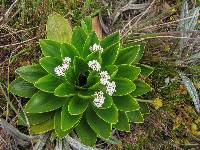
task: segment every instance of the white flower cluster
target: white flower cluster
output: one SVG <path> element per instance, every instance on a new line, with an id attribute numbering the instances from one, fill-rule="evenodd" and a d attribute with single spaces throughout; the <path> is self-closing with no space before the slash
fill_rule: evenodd
<path id="1" fill-rule="evenodd" d="M 99 62 L 96 60 L 92 60 L 88 62 L 88 66 L 93 70 L 98 72 L 100 71 L 102 72 L 98 73 L 100 74 L 100 83 L 105 86 L 106 86 L 106 91 L 111 97 L 115 91 L 116 93 L 116 85 L 114 81 L 110 82 L 109 79 L 110 81 L 110 76 L 107 71 L 102 71 L 101 70 L 101 66 Z M 105 99 L 104 94 L 101 90 L 100 92 L 95 92 L 94 97 L 94 98 L 93 102 L 95 106 L 99 108 L 100 106 L 101 108 L 103 104 Z M 92 46 L 90 46 L 90 51 L 93 52 L 100 51 L 101 53 L 103 52 L 103 48 L 99 45 L 97 45 L 96 43 Z"/>
<path id="2" fill-rule="evenodd" d="M 93 70 L 96 71 L 100 71 L 101 70 L 101 66 L 99 62 L 97 60 L 93 60 L 88 62 L 88 66 Z"/>
<path id="3" fill-rule="evenodd" d="M 101 79 L 100 77 L 100 82 L 102 85 L 106 85 L 109 81 L 110 77 L 107 71 L 101 71 L 100 74 Z"/>
<path id="4" fill-rule="evenodd" d="M 95 106 L 99 108 L 100 106 L 101 108 L 104 103 L 105 97 L 104 98 L 104 93 L 101 91 L 97 92 L 95 92 L 94 97 L 95 97 L 93 102 Z"/>
<path id="5" fill-rule="evenodd" d="M 63 60 L 62 66 L 60 65 L 54 68 L 54 71 L 57 76 L 64 76 L 65 75 L 65 71 L 68 70 L 71 62 L 71 58 L 67 57 L 66 56 Z"/>
<path id="6" fill-rule="evenodd" d="M 108 82 L 106 86 L 106 90 L 109 95 L 112 96 L 115 91 L 116 93 L 116 85 L 114 81 L 110 82 Z"/>
<path id="7" fill-rule="evenodd" d="M 112 96 L 113 94 L 116 90 L 115 87 L 116 89 L 116 85 L 114 81 L 111 82 L 109 81 L 110 77 L 107 71 L 101 71 L 100 74 L 100 78 L 101 76 L 100 81 L 101 84 L 106 86 L 106 90 L 109 95 Z"/>
<path id="8" fill-rule="evenodd" d="M 101 51 L 99 52 L 102 53 L 103 52 L 103 48 L 99 45 L 95 43 L 92 47 L 91 45 L 90 48 L 89 48 L 91 52 Z"/>

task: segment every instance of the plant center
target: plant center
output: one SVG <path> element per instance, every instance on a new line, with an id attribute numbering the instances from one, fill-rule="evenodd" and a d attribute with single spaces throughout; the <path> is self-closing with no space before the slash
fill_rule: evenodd
<path id="1" fill-rule="evenodd" d="M 79 87 L 82 87 L 86 85 L 87 83 L 87 78 L 88 76 L 86 74 L 82 73 L 80 75 L 79 73 L 78 79 L 78 83 L 77 83 Z"/>

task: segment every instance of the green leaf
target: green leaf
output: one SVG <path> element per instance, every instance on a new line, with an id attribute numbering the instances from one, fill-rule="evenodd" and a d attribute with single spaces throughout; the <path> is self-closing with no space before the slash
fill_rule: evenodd
<path id="1" fill-rule="evenodd" d="M 78 91 L 78 96 L 83 99 L 91 99 L 94 93 L 94 91 L 92 90 L 87 89 L 83 89 Z"/>
<path id="2" fill-rule="evenodd" d="M 36 82 L 38 79 L 46 75 L 48 73 L 38 64 L 34 65 L 30 65 L 21 67 L 16 69 L 16 73 L 20 75 L 20 77 L 29 82 L 32 83 Z"/>
<path id="3" fill-rule="evenodd" d="M 62 65 L 62 60 L 57 59 L 53 57 L 44 57 L 40 59 L 39 62 L 44 69 L 49 73 L 55 76 L 57 76 L 55 73 L 54 69 L 56 69 L 54 68 L 60 65 Z"/>
<path id="4" fill-rule="evenodd" d="M 60 48 L 61 53 L 61 57 L 64 59 L 66 57 L 70 57 L 72 60 L 73 62 L 73 58 L 76 56 L 79 56 L 79 53 L 74 46 L 66 43 L 63 43 L 61 46 L 61 50 Z"/>
<path id="5" fill-rule="evenodd" d="M 31 114 L 33 113 L 26 113 L 26 117 L 25 118 L 25 114 L 22 111 L 18 117 L 17 123 L 18 125 L 22 125 L 27 126 L 29 124 L 30 125 L 34 125 L 39 124 L 46 121 L 50 119 L 54 114 L 53 112 L 43 113 Z M 27 116 L 28 122 L 28 123 L 26 122 L 26 118 Z"/>
<path id="6" fill-rule="evenodd" d="M 114 102 L 117 107 L 120 111 L 132 111 L 137 110 L 139 109 L 139 105 L 135 98 L 134 98 L 128 94 L 128 95 L 117 97 L 119 96 L 114 96 L 113 99 Z"/>
<path id="7" fill-rule="evenodd" d="M 149 108 L 148 103 L 143 102 L 139 102 L 140 110 L 142 114 L 142 115 L 146 115 L 150 113 L 150 109 Z"/>
<path id="8" fill-rule="evenodd" d="M 38 90 L 30 83 L 20 78 L 18 78 L 16 79 L 10 83 L 9 87 L 9 91 L 14 94 L 18 96 L 23 97 L 29 98 L 33 96 L 33 94 L 35 94 Z"/>
<path id="9" fill-rule="evenodd" d="M 112 79 L 115 81 L 116 85 L 116 92 L 113 93 L 114 96 L 121 96 L 126 95 L 134 91 L 136 88 L 135 84 L 130 80 L 125 78 L 114 78 L 116 79 Z"/>
<path id="10" fill-rule="evenodd" d="M 68 83 L 63 83 L 57 87 L 54 92 L 54 95 L 60 97 L 69 97 L 75 95 L 76 95 L 77 91 L 76 92 L 75 87 Z"/>
<path id="11" fill-rule="evenodd" d="M 28 113 L 40 113 L 49 112 L 57 109 L 61 107 L 65 104 L 67 103 L 68 99 L 64 98 L 60 98 L 55 96 L 51 94 L 45 93 L 40 91 L 38 92 L 32 96 L 30 100 L 28 102 L 25 107 L 25 111 Z"/>
<path id="12" fill-rule="evenodd" d="M 118 112 L 119 116 L 118 119 L 119 117 L 118 121 L 119 120 L 116 124 L 113 125 L 113 127 L 121 131 L 130 131 L 130 126 L 128 118 L 126 113 L 121 111 Z"/>
<path id="13" fill-rule="evenodd" d="M 144 53 L 145 47 L 145 45 L 143 43 L 141 46 L 140 44 L 140 49 L 136 57 L 132 63 L 132 64 L 136 64 L 139 63 L 139 62 L 141 59 Z"/>
<path id="14" fill-rule="evenodd" d="M 90 111 L 89 109 L 86 113 L 86 118 L 89 125 L 97 135 L 103 138 L 108 139 L 112 130 L 111 131 L 112 127 L 111 124 L 108 123 L 99 118 L 94 111 L 90 109 Z"/>
<path id="15" fill-rule="evenodd" d="M 84 30 L 80 27 L 75 27 L 73 31 L 72 40 L 71 42 L 75 47 L 81 56 L 85 56 L 83 54 L 83 49 L 85 42 L 87 38 L 87 36 Z"/>
<path id="16" fill-rule="evenodd" d="M 111 78 L 112 78 L 116 75 L 118 71 L 118 67 L 115 65 L 108 65 L 110 66 L 106 66 L 105 69 L 107 71 Z"/>
<path id="17" fill-rule="evenodd" d="M 76 82 L 76 78 L 74 72 L 74 68 L 72 67 L 70 67 L 65 74 L 65 78 L 70 84 L 74 85 Z"/>
<path id="18" fill-rule="evenodd" d="M 117 58 L 119 49 L 119 43 L 115 43 L 117 44 L 112 45 L 104 50 L 102 54 L 102 66 L 106 66 L 114 64 Z"/>
<path id="19" fill-rule="evenodd" d="M 48 120 L 41 123 L 42 124 L 32 125 L 30 128 L 30 133 L 33 134 L 42 134 L 54 129 L 54 119 L 52 118 Z"/>
<path id="20" fill-rule="evenodd" d="M 119 34 L 119 32 L 116 32 L 104 38 L 100 43 L 101 46 L 105 49 L 110 46 L 114 44 L 119 43 L 120 39 Z"/>
<path id="21" fill-rule="evenodd" d="M 105 109 L 99 109 L 94 107 L 94 109 L 97 115 L 106 122 L 115 124 L 116 123 L 118 122 L 118 110 L 116 106 L 114 105 L 116 104 L 111 104 L 113 105 L 109 108 Z"/>
<path id="22" fill-rule="evenodd" d="M 82 28 L 83 28 L 85 32 L 86 30 L 88 34 L 89 33 L 92 31 L 92 21 L 91 17 L 88 16 L 84 18 L 85 19 L 81 21 Z"/>
<path id="23" fill-rule="evenodd" d="M 97 136 L 96 134 L 91 128 L 86 121 L 85 117 L 84 119 L 83 117 L 75 129 L 76 132 L 82 143 L 89 146 L 94 146 L 97 140 Z"/>
<path id="24" fill-rule="evenodd" d="M 74 96 L 69 103 L 68 108 L 69 113 L 72 115 L 78 115 L 84 113 L 85 110 L 87 109 L 89 101 L 84 99 L 79 98 L 81 97 L 75 96 Z"/>
<path id="25" fill-rule="evenodd" d="M 61 58 L 60 48 L 60 44 L 54 41 L 46 39 L 42 39 L 39 41 L 42 52 L 44 56 L 49 56 L 54 57 Z"/>
<path id="26" fill-rule="evenodd" d="M 61 116 L 61 129 L 65 131 L 70 129 L 76 125 L 79 121 L 81 117 L 81 115 L 70 115 L 70 113 L 68 111 L 68 105 L 66 105 L 62 107 Z"/>
<path id="27" fill-rule="evenodd" d="M 138 45 L 134 45 L 136 46 L 133 46 L 123 49 L 119 51 L 118 57 L 116 61 L 116 64 L 130 64 L 134 62 L 137 57 L 138 53 L 140 49 L 140 46 Z"/>
<path id="28" fill-rule="evenodd" d="M 140 96 L 150 91 L 151 91 L 151 87 L 143 81 L 141 80 L 135 80 L 134 82 L 136 86 L 136 90 L 131 93 L 132 96 L 135 97 Z"/>
<path id="29" fill-rule="evenodd" d="M 94 31 L 90 33 L 87 38 L 85 42 L 83 52 L 84 50 L 83 54 L 85 58 L 86 57 L 91 53 L 90 48 L 92 46 L 96 43 L 97 45 L 99 43 L 98 38 L 95 32 Z"/>
<path id="30" fill-rule="evenodd" d="M 131 80 L 135 80 L 138 76 L 140 73 L 141 69 L 138 67 L 136 67 L 131 65 L 121 64 L 123 65 L 118 65 L 118 71 L 116 75 L 116 77 L 120 77 L 127 78 Z"/>
<path id="31" fill-rule="evenodd" d="M 104 140 L 106 143 L 114 145 L 119 145 L 117 146 L 122 145 L 122 142 L 114 136 L 112 135 L 107 139 L 101 139 Z"/>
<path id="32" fill-rule="evenodd" d="M 54 41 L 64 43 L 62 42 L 66 43 L 69 43 L 71 41 L 72 31 L 71 27 L 68 21 L 69 20 L 67 20 L 62 16 L 56 13 L 53 14 L 48 17 L 48 18 L 46 30 L 47 30 L 47 39 L 53 40 Z"/>
<path id="33" fill-rule="evenodd" d="M 106 109 L 111 107 L 113 103 L 113 100 L 111 96 L 106 93 L 104 93 L 104 95 L 105 99 L 103 104 L 102 107 L 98 108 L 101 109 Z"/>
<path id="34" fill-rule="evenodd" d="M 98 50 L 97 52 L 92 52 L 94 53 L 89 54 L 85 60 L 87 62 L 91 61 L 92 60 L 97 60 L 101 65 L 102 61 L 101 54 Z"/>
<path id="35" fill-rule="evenodd" d="M 91 71 L 89 74 L 89 75 L 87 79 L 87 83 L 85 87 L 91 87 L 97 83 L 99 82 L 100 78 L 99 74 L 97 72 Z"/>
<path id="36" fill-rule="evenodd" d="M 35 86 L 36 87 L 41 90 L 45 92 L 54 93 L 54 91 L 62 82 L 55 77 L 50 74 L 48 75 L 47 75 L 41 78 L 34 84 Z"/>
<path id="37" fill-rule="evenodd" d="M 123 49 L 134 46 L 139 46 L 140 48 L 136 57 L 132 63 L 133 64 L 137 64 L 140 60 L 142 57 L 144 53 L 145 47 L 145 45 L 143 44 L 138 45 L 134 43 L 129 43 L 122 46 Z"/>
<path id="38" fill-rule="evenodd" d="M 143 115 L 141 114 L 140 110 L 134 110 L 136 111 L 126 112 L 126 113 L 130 122 L 139 123 L 143 123 L 144 121 Z"/>
<path id="39" fill-rule="evenodd" d="M 59 110 L 57 110 L 54 117 L 54 123 L 55 131 L 56 135 L 60 138 L 62 138 L 67 135 L 70 131 L 70 130 L 63 131 L 61 128 L 61 111 Z"/>
<path id="40" fill-rule="evenodd" d="M 73 62 L 74 68 L 74 72 L 77 77 L 80 73 L 84 73 L 87 72 L 89 68 L 88 67 L 87 63 L 81 58 L 79 57 L 75 57 L 74 61 Z"/>
<path id="41" fill-rule="evenodd" d="M 140 74 L 145 77 L 147 77 L 152 73 L 154 69 L 152 67 L 142 64 L 138 64 L 138 67 L 142 68 L 141 69 L 141 73 Z"/>

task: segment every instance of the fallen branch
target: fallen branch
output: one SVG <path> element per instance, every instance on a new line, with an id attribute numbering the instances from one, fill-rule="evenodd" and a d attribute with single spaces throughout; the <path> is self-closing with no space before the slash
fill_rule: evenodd
<path id="1" fill-rule="evenodd" d="M 8 123 L 7 121 L 2 118 L 0 118 L 0 124 L 3 129 L 12 136 L 16 138 L 20 139 L 24 141 L 28 141 L 31 142 L 31 139 L 34 137 L 30 136 L 29 136 L 20 132 L 20 131 Z"/>

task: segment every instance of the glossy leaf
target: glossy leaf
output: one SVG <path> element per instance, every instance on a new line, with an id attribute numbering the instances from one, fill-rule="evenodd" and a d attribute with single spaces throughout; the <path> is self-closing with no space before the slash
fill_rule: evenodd
<path id="1" fill-rule="evenodd" d="M 74 71 L 74 69 L 75 68 L 71 67 L 65 72 L 65 78 L 67 81 L 68 82 L 73 85 L 76 83 L 76 79 Z"/>
<path id="2" fill-rule="evenodd" d="M 82 143 L 85 144 L 89 146 L 94 146 L 97 140 L 97 136 L 96 134 L 91 128 L 86 121 L 85 117 L 84 119 L 83 117 L 75 129 L 76 132 Z"/>
<path id="3" fill-rule="evenodd" d="M 81 115 L 70 115 L 69 111 L 68 110 L 68 106 L 66 105 L 62 107 L 61 116 L 61 129 L 65 131 L 70 129 L 76 125 L 79 121 L 81 117 Z"/>
<path id="4" fill-rule="evenodd" d="M 147 77 L 152 73 L 154 69 L 152 67 L 142 64 L 138 64 L 138 67 L 142 68 L 141 69 L 141 75 L 145 77 Z"/>
<path id="5" fill-rule="evenodd" d="M 16 95 L 21 96 L 19 97 L 24 97 L 29 98 L 33 96 L 33 94 L 35 94 L 38 90 L 30 83 L 20 78 L 18 78 L 16 79 L 10 83 L 9 87 L 9 91 Z"/>
<path id="6" fill-rule="evenodd" d="M 40 45 L 42 52 L 44 56 L 49 56 L 54 57 L 61 58 L 60 48 L 60 44 L 54 41 L 46 39 L 41 39 L 39 43 L 40 43 Z"/>
<path id="7" fill-rule="evenodd" d="M 132 111 L 137 110 L 139 109 L 139 105 L 135 98 L 134 98 L 128 94 L 129 95 L 121 96 L 117 96 L 113 97 L 113 101 L 118 109 L 121 111 Z"/>
<path id="8" fill-rule="evenodd" d="M 119 117 L 118 121 L 119 120 L 115 125 L 114 123 L 113 127 L 121 131 L 130 131 L 130 126 L 128 118 L 126 113 L 121 111 L 118 112 Z"/>
<path id="9" fill-rule="evenodd" d="M 42 134 L 54 129 L 54 119 L 52 118 L 48 120 L 36 125 L 32 125 L 30 128 L 30 133 L 33 134 Z"/>
<path id="10" fill-rule="evenodd" d="M 116 84 L 116 93 L 115 91 L 113 95 L 116 96 L 121 96 L 126 95 L 134 91 L 136 88 L 135 84 L 130 80 L 125 78 L 115 78 L 114 80 Z"/>
<path id="11" fill-rule="evenodd" d="M 136 67 L 131 65 L 121 64 L 123 65 L 118 65 L 118 71 L 116 75 L 116 77 L 120 77 L 127 78 L 131 80 L 135 80 L 138 76 L 140 73 L 141 69 L 138 67 Z"/>
<path id="12" fill-rule="evenodd" d="M 134 82 L 136 86 L 136 90 L 135 90 L 130 94 L 134 97 L 141 96 L 142 95 L 152 90 L 151 89 L 151 88 L 148 84 L 141 80 L 135 80 Z"/>
<path id="13" fill-rule="evenodd" d="M 88 69 L 89 69 L 87 64 L 83 59 L 79 57 L 75 57 L 74 62 L 73 60 L 74 71 L 76 76 L 80 74 L 80 73 L 84 73 L 88 71 Z"/>
<path id="14" fill-rule="evenodd" d="M 115 124 L 116 122 L 117 124 L 118 118 L 118 111 L 117 107 L 113 104 L 112 105 L 110 108 L 104 109 L 100 109 L 96 108 L 94 109 L 96 113 L 100 118 L 109 123 Z"/>
<path id="15" fill-rule="evenodd" d="M 105 99 L 103 104 L 102 107 L 98 108 L 101 109 L 106 109 L 111 107 L 113 103 L 113 100 L 111 96 L 106 93 L 104 93 L 104 95 Z"/>
<path id="16" fill-rule="evenodd" d="M 18 125 L 22 125 L 27 126 L 28 124 L 30 125 L 34 125 L 39 124 L 48 120 L 54 115 L 54 112 L 42 113 L 26 113 L 26 116 L 26 117 L 25 117 L 24 113 L 22 112 L 21 112 L 19 117 L 18 115 L 18 119 L 17 123 Z M 25 120 L 27 116 L 28 122 Z"/>
<path id="17" fill-rule="evenodd" d="M 148 103 L 143 102 L 139 102 L 140 109 L 140 113 L 141 111 L 142 115 L 146 115 L 150 113 L 150 109 L 148 105 Z"/>
<path id="18" fill-rule="evenodd" d="M 54 91 L 62 82 L 55 77 L 50 74 L 48 75 L 47 75 L 41 78 L 34 84 L 35 86 L 36 87 L 42 91 L 52 93 L 54 93 Z"/>
<path id="19" fill-rule="evenodd" d="M 63 43 L 61 46 L 60 50 L 61 52 L 61 56 L 63 60 L 65 57 L 70 57 L 72 60 L 73 62 L 73 58 L 76 56 L 79 56 L 79 53 L 74 46 L 67 43 Z"/>
<path id="20" fill-rule="evenodd" d="M 15 72 L 20 75 L 20 77 L 29 82 L 32 83 L 36 82 L 38 79 L 46 75 L 48 73 L 38 64 L 34 64 L 36 65 L 29 65 L 18 68 L 17 68 Z"/>
<path id="21" fill-rule="evenodd" d="M 95 32 L 94 31 L 90 33 L 87 38 L 85 42 L 83 52 L 84 50 L 83 54 L 85 58 L 86 57 L 91 53 L 90 48 L 92 46 L 96 43 L 97 45 L 99 42 L 99 41 Z"/>
<path id="22" fill-rule="evenodd" d="M 54 117 L 54 122 L 55 132 L 57 136 L 61 138 L 67 135 L 70 131 L 70 130 L 63 131 L 61 128 L 61 111 L 59 110 L 57 110 Z"/>
<path id="23" fill-rule="evenodd" d="M 119 43 L 117 43 L 105 49 L 102 54 L 102 66 L 106 66 L 114 64 L 117 58 L 119 49 Z"/>
<path id="24" fill-rule="evenodd" d="M 87 36 L 84 30 L 80 27 L 76 27 L 73 29 L 72 40 L 71 42 L 77 50 L 82 57 L 83 55 L 83 47 L 85 43 Z"/>
<path id="25" fill-rule="evenodd" d="M 138 53 L 140 49 L 140 46 L 138 45 L 134 45 L 136 46 L 132 46 L 121 50 L 120 49 L 118 57 L 116 61 L 116 64 L 130 64 L 134 62 L 134 61 L 137 57 Z"/>
<path id="26" fill-rule="evenodd" d="M 94 85 L 99 82 L 100 78 L 98 73 L 96 72 L 91 71 L 89 74 L 88 79 L 87 77 L 87 82 L 86 87 L 90 87 Z"/>
<path id="27" fill-rule="evenodd" d="M 134 110 L 136 111 L 126 112 L 126 113 L 130 122 L 139 123 L 143 123 L 144 121 L 144 120 L 143 116 L 139 110 Z"/>
<path id="28" fill-rule="evenodd" d="M 65 104 L 67 103 L 68 99 L 64 98 L 60 98 L 55 96 L 52 94 L 50 94 L 39 91 L 40 92 L 38 92 L 31 97 L 31 98 L 26 105 L 25 110 L 28 113 L 38 113 L 49 112 L 57 109 L 61 107 Z"/>
<path id="29" fill-rule="evenodd" d="M 63 60 L 52 57 L 44 57 L 42 58 L 41 58 L 39 62 L 42 67 L 49 73 L 55 76 L 57 76 L 55 73 L 54 69 L 56 69 L 54 68 L 60 65 L 62 65 L 62 61 Z"/>
<path id="30" fill-rule="evenodd" d="M 107 71 L 111 78 L 112 78 L 116 75 L 118 71 L 118 67 L 115 65 L 108 65 L 110 66 L 106 66 L 105 69 Z"/>
<path id="31" fill-rule="evenodd" d="M 106 37 L 100 42 L 102 47 L 105 49 L 110 46 L 114 44 L 119 43 L 119 37 L 120 39 L 119 34 L 119 32 L 116 32 Z"/>
<path id="32" fill-rule="evenodd" d="M 94 91 L 86 89 L 83 89 L 78 91 L 78 96 L 83 99 L 91 99 L 94 93 Z"/>
<path id="33" fill-rule="evenodd" d="M 101 65 L 102 63 L 101 53 L 98 51 L 96 52 L 92 52 L 94 53 L 89 54 L 85 60 L 87 62 L 91 61 L 92 60 L 97 60 Z"/>
<path id="34" fill-rule="evenodd" d="M 77 115 L 81 114 L 87 109 L 89 102 L 88 100 L 82 99 L 80 97 L 76 96 L 74 96 L 69 103 L 68 108 L 69 113 L 72 115 Z"/>
<path id="35" fill-rule="evenodd" d="M 132 63 L 132 64 L 136 64 L 139 63 L 139 62 L 141 59 L 144 53 L 145 47 L 144 43 L 143 45 L 142 43 L 140 46 L 140 49 L 136 57 Z"/>
<path id="36" fill-rule="evenodd" d="M 70 84 L 66 82 L 67 83 L 63 83 L 61 84 L 55 89 L 54 94 L 55 96 L 62 97 L 69 97 L 75 95 L 76 95 L 77 92 L 76 91 L 74 87 L 75 86 L 73 86 Z"/>
<path id="37" fill-rule="evenodd" d="M 111 124 L 108 123 L 99 118 L 94 111 L 90 109 L 90 111 L 89 109 L 86 113 L 86 118 L 89 125 L 93 130 L 96 134 L 103 138 L 108 139 L 110 135 L 111 131 L 112 127 L 111 129 Z"/>
<path id="38" fill-rule="evenodd" d="M 86 31 L 88 32 L 86 33 L 90 33 L 92 30 L 92 21 L 91 17 L 85 17 L 84 20 L 81 21 L 82 28 Z"/>

